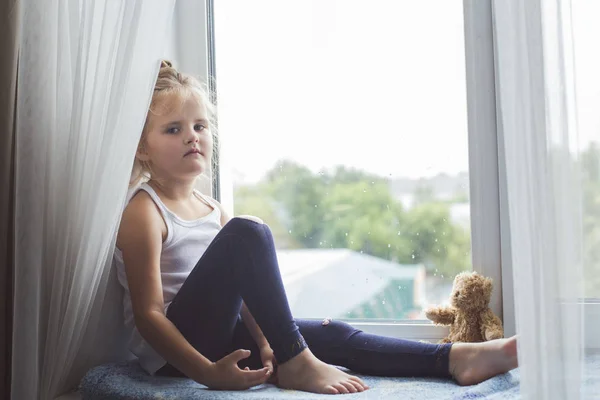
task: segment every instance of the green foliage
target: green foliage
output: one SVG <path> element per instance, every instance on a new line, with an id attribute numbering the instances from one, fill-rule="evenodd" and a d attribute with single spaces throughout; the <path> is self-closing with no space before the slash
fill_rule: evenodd
<path id="1" fill-rule="evenodd" d="M 470 234 L 468 230 L 452 222 L 450 216 L 450 207 L 453 202 L 464 202 L 469 199 L 466 191 L 457 191 L 455 198 L 445 202 L 437 199 L 432 188 L 425 185 L 418 186 L 414 192 L 415 206 L 405 211 L 401 204 L 393 198 L 386 179 L 358 170 L 339 166 L 330 171 L 315 174 L 302 165 L 284 160 L 269 172 L 261 183 L 253 187 L 237 187 L 234 196 L 236 214 L 258 215 L 269 224 L 279 247 L 286 248 L 346 248 L 405 264 L 423 263 L 429 271 L 449 279 L 470 266 Z M 600 298 L 600 148 L 594 142 L 580 155 L 583 191 L 583 241 L 586 296 Z M 365 304 L 352 312 L 357 315 L 372 315 L 374 306 Z"/>
<path id="2" fill-rule="evenodd" d="M 236 214 L 250 214 L 259 216 L 268 223 L 273 231 L 277 245 L 281 248 L 299 247 L 314 248 L 347 248 L 381 258 L 406 264 L 422 263 L 430 270 L 451 280 L 455 274 L 469 267 L 470 237 L 468 232 L 450 221 L 449 204 L 434 201 L 431 189 L 423 192 L 418 206 L 408 211 L 392 196 L 388 182 L 383 178 L 354 169 L 339 166 L 330 171 L 315 174 L 302 165 L 284 159 L 266 174 L 265 180 L 255 187 L 238 187 L 234 193 Z"/>
<path id="3" fill-rule="evenodd" d="M 304 247 L 290 236 L 282 221 L 277 204 L 269 195 L 264 194 L 269 192 L 265 184 L 259 184 L 255 186 L 246 186 L 237 188 L 235 192 L 234 201 L 234 209 L 236 215 L 253 215 L 258 217 L 268 224 L 274 238 L 276 245 L 283 248 L 299 248 Z"/>
<path id="4" fill-rule="evenodd" d="M 449 279 L 453 278 L 456 274 L 466 269 L 470 261 L 470 234 L 459 226 L 451 223 L 448 204 L 433 202 L 429 202 L 414 207 L 408 214 L 404 225 L 405 235 L 409 238 L 412 251 L 410 257 L 413 261 L 420 262 L 424 264 L 428 270 L 432 270 Z M 401 260 L 401 262 L 409 262 L 408 256 Z"/>
<path id="5" fill-rule="evenodd" d="M 323 201 L 323 209 L 327 211 L 323 221 L 322 239 L 328 246 L 336 248 L 347 248 L 384 258 L 391 259 L 404 244 L 398 241 L 396 233 L 402 216 L 402 209 L 400 204 L 396 203 L 390 194 L 387 186 L 384 182 L 372 183 L 361 180 L 354 183 L 333 183 Z"/>
<path id="6" fill-rule="evenodd" d="M 292 237 L 305 247 L 310 248 L 318 247 L 323 227 L 322 223 L 325 213 L 321 205 L 326 188 L 322 179 L 313 175 L 311 171 L 304 167 L 289 161 L 283 161 L 275 168 L 267 173 L 266 184 L 269 188 L 265 191 L 265 195 L 270 195 L 273 200 L 282 205 L 286 214 L 287 224 L 292 233 Z"/>

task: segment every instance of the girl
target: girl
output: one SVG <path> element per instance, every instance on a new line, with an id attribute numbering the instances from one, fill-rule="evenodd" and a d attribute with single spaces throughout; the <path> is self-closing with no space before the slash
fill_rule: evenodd
<path id="1" fill-rule="evenodd" d="M 163 60 L 144 128 L 135 157 L 132 190 L 119 227 L 115 257 L 119 280 L 125 289 L 124 305 L 126 324 L 131 333 L 130 348 L 138 357 L 141 365 L 150 375 L 186 376 L 213 389 L 245 389 L 269 381 L 285 388 L 328 394 L 352 393 L 367 390 L 368 386 L 360 379 L 330 365 L 343 366 L 360 373 L 387 376 L 425 376 L 453 378 L 462 385 L 474 384 L 517 367 L 516 338 L 473 344 L 430 344 L 368 334 L 339 321 L 318 322 L 292 319 L 279 270 L 272 236 L 268 226 L 256 217 L 229 217 L 218 202 L 194 189 L 197 177 L 207 171 L 212 158 L 214 127 L 214 109 L 199 82 L 190 76 L 179 73 L 169 62 Z M 145 176 L 150 179 L 137 186 Z"/>

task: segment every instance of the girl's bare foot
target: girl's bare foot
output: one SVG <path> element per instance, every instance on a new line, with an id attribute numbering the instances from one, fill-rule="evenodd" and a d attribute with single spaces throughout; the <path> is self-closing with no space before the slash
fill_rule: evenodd
<path id="1" fill-rule="evenodd" d="M 347 374 L 337 368 L 324 363 L 316 358 L 308 348 L 299 354 L 285 363 L 278 366 L 278 386 L 282 388 L 293 389 L 310 392 L 328 394 L 337 394 L 361 392 L 369 388 L 362 380 L 357 377 Z"/>
<path id="2" fill-rule="evenodd" d="M 450 353 L 450 373 L 460 385 L 474 385 L 497 375 L 505 373 L 518 366 L 516 336 L 506 339 L 501 339 L 480 343 L 457 343 L 452 346 Z"/>

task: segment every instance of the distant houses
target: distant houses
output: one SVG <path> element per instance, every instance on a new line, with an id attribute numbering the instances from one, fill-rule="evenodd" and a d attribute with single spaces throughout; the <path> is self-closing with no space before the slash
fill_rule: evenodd
<path id="1" fill-rule="evenodd" d="M 404 265 L 346 249 L 298 249 L 298 250 L 277 250 L 279 264 L 288 299 L 293 315 L 298 318 L 366 318 L 403 320 L 416 318 L 420 314 L 425 297 L 425 269 L 423 265 Z"/>

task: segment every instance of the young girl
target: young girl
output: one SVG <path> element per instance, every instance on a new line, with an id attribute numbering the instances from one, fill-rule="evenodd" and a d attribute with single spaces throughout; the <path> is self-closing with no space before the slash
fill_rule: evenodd
<path id="1" fill-rule="evenodd" d="M 186 376 L 212 389 L 246 389 L 269 381 L 283 388 L 330 394 L 352 393 L 367 390 L 368 386 L 360 379 L 330 365 L 338 365 L 360 373 L 384 376 L 424 376 L 453 378 L 462 385 L 474 384 L 517 367 L 516 338 L 473 344 L 430 344 L 368 334 L 339 321 L 294 320 L 290 312 L 278 266 L 273 238 L 268 226 L 256 217 L 229 217 L 218 202 L 194 189 L 197 177 L 207 171 L 212 160 L 214 110 L 199 82 L 190 76 L 179 73 L 169 62 L 163 61 L 135 159 L 132 193 L 123 214 L 118 234 L 115 259 L 119 280 L 126 290 L 124 304 L 126 324 L 131 333 L 130 348 L 138 357 L 141 365 L 150 375 Z M 136 186 L 146 176 L 148 181 Z"/>

